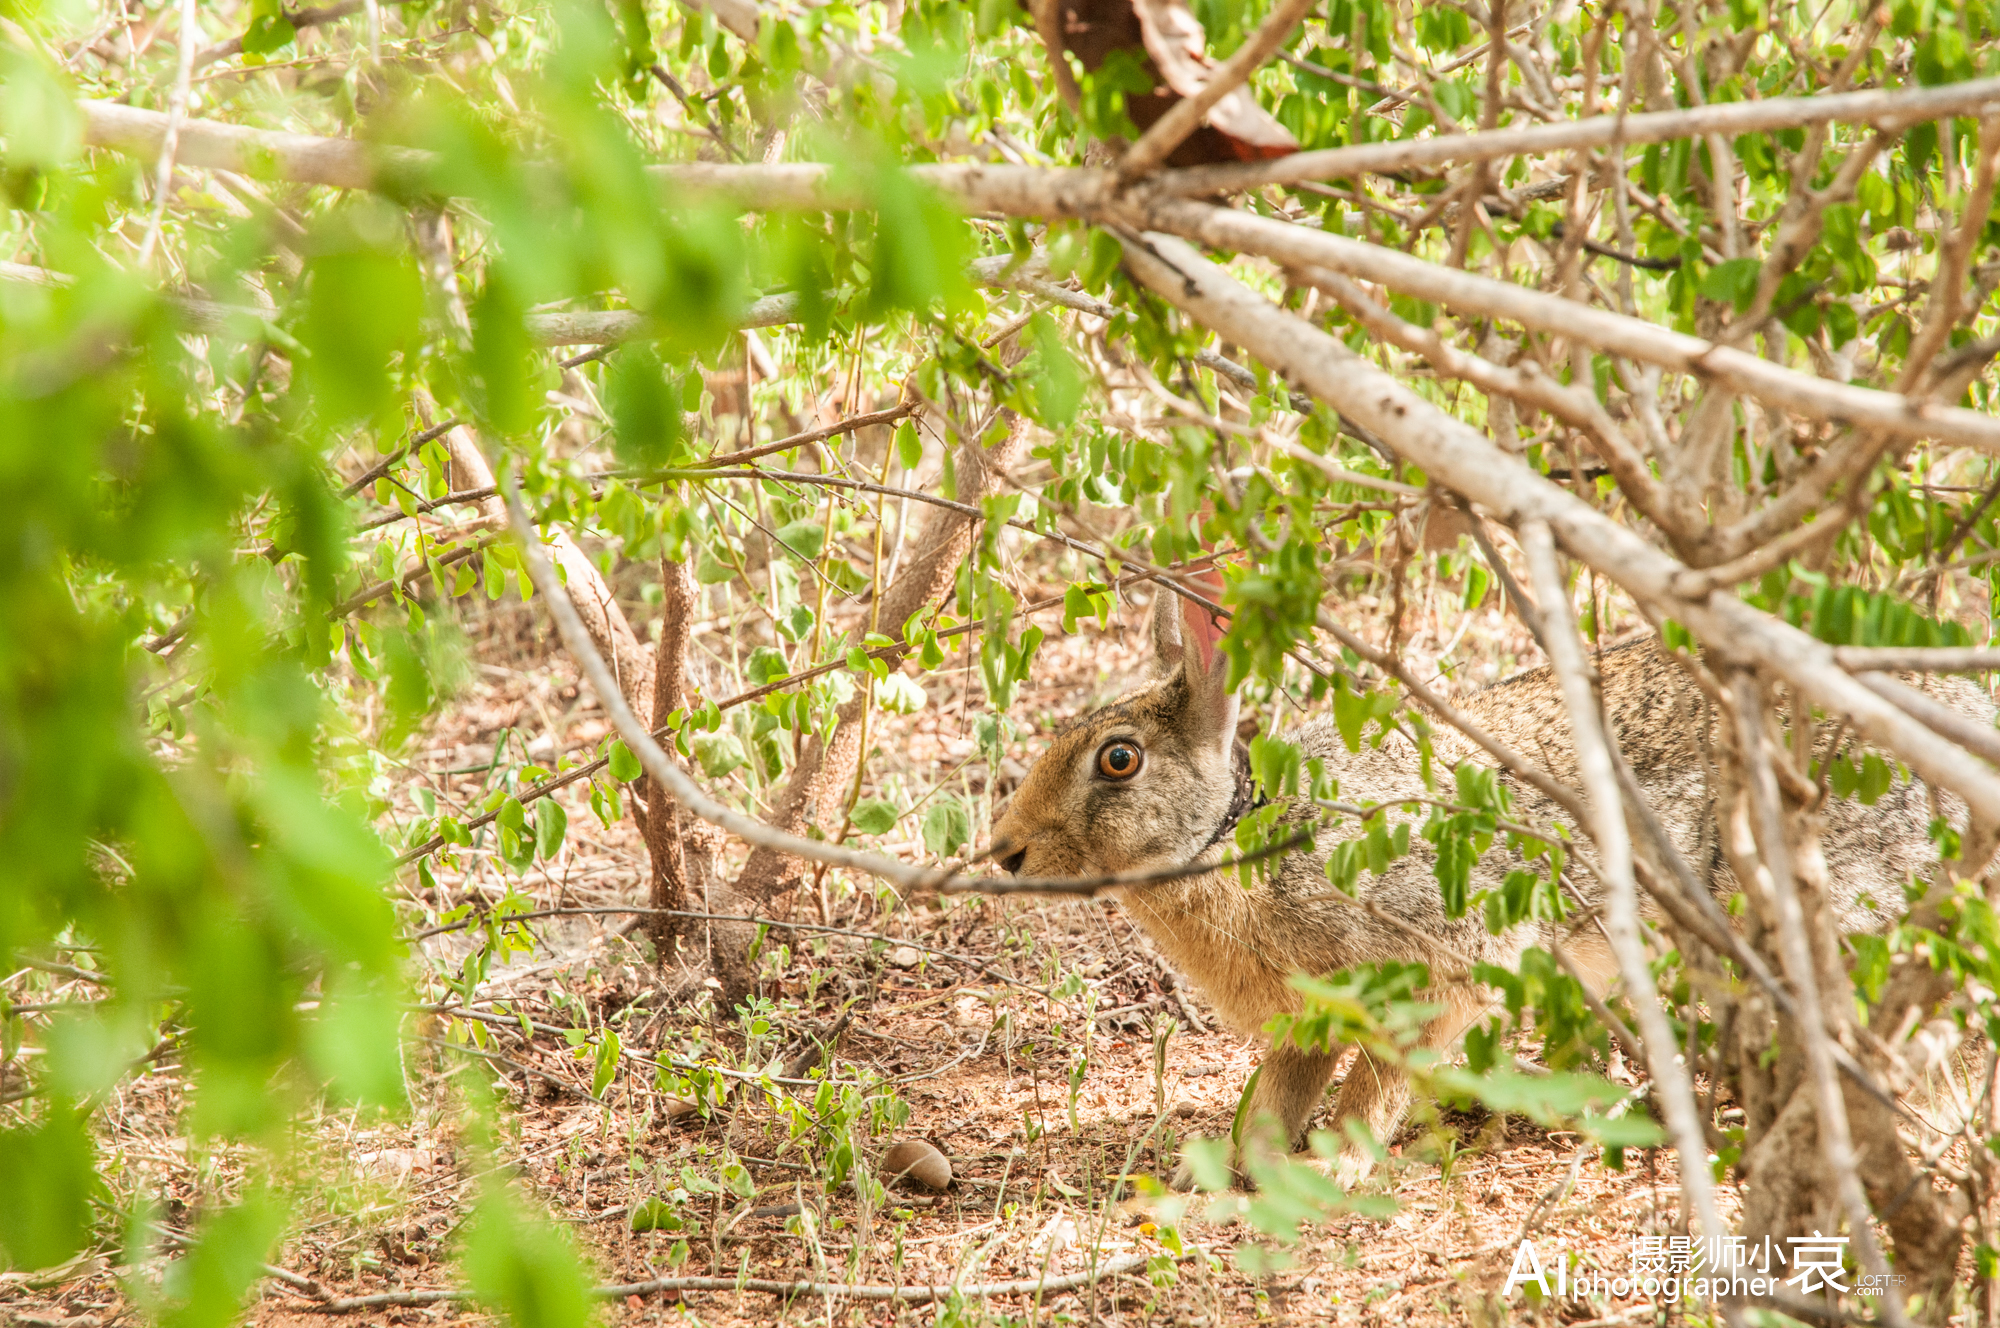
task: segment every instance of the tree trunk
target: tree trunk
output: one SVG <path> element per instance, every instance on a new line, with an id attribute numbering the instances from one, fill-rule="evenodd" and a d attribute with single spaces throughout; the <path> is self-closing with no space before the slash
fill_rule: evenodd
<path id="1" fill-rule="evenodd" d="M 856 695 L 840 707 L 831 738 L 809 738 L 785 788 L 775 798 L 771 824 L 796 835 L 813 822 L 836 829 L 862 752 L 864 695 Z M 979 519 L 954 509 L 936 508 L 925 526 L 916 551 L 905 563 L 904 571 L 882 596 L 877 629 L 899 641 L 908 618 L 949 591 L 978 533 Z M 955 462 L 960 502 L 975 507 L 1005 486 L 1003 476 L 1026 454 L 1026 422 L 1010 415 L 1007 437 L 989 450 L 969 440 L 959 444 Z M 783 906 L 804 878 L 802 861 L 766 847 L 754 847 L 733 889 L 738 904 L 759 912 Z M 740 926 L 716 931 L 716 974 L 729 1001 L 739 1001 L 755 984 L 747 959 L 751 930 Z M 900 661 L 900 654 L 891 657 L 891 667 Z"/>
<path id="2" fill-rule="evenodd" d="M 697 590 L 690 566 L 663 556 L 660 562 L 663 596 L 650 710 L 652 728 L 659 729 L 687 700 L 686 658 Z M 688 818 L 655 779 L 648 775 L 637 788 L 646 808 L 642 825 L 651 865 L 650 907 L 657 910 L 686 911 L 689 906 Z M 674 960 L 686 920 L 655 913 L 647 926 L 663 965 Z M 664 744 L 670 760 L 676 756 L 673 742 Z"/>

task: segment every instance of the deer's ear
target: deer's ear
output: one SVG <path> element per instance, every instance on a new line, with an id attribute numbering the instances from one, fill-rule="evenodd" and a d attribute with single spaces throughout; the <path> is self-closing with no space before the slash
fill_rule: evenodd
<path id="1" fill-rule="evenodd" d="M 1154 657 L 1154 666 L 1160 677 L 1170 676 L 1181 667 L 1184 651 L 1182 628 L 1182 598 L 1170 587 L 1163 583 L 1157 585 L 1151 616 L 1150 632 Z"/>
<path id="2" fill-rule="evenodd" d="M 1187 732 L 1197 743 L 1227 751 L 1234 740 L 1238 709 L 1237 699 L 1227 690 L 1228 661 L 1218 647 L 1225 627 L 1209 609 L 1163 587 L 1162 594 L 1173 602 L 1166 610 L 1155 609 L 1155 647 L 1165 662 L 1160 623 L 1166 616 L 1175 619 L 1173 649 L 1188 688 Z M 1223 580 L 1212 566 L 1191 578 L 1195 592 L 1212 601 L 1220 601 Z"/>
<path id="3" fill-rule="evenodd" d="M 1198 671 L 1204 675 L 1220 670 L 1226 674 L 1226 661 L 1221 656 L 1218 644 L 1225 632 L 1225 626 L 1211 610 L 1177 594 L 1176 598 L 1181 610 L 1181 637 L 1183 642 L 1184 662 L 1191 675 Z M 1218 601 L 1221 593 L 1220 577 L 1200 579 L 1197 589 L 1206 598 Z"/>

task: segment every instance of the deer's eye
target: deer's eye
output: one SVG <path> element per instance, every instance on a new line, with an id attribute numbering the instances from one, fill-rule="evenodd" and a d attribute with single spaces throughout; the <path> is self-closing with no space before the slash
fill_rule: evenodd
<path id="1" fill-rule="evenodd" d="M 1140 769 L 1143 760 L 1141 750 L 1135 743 L 1128 740 L 1114 740 L 1103 747 L 1098 754 L 1097 765 L 1099 773 L 1107 779 L 1122 781 L 1131 777 Z"/>

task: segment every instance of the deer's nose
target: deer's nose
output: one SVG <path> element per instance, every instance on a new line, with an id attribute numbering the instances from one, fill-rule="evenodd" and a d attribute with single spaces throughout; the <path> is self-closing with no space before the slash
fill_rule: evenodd
<path id="1" fill-rule="evenodd" d="M 1006 855 L 1000 859 L 1000 865 L 1011 875 L 1019 875 L 1026 857 L 1026 849 L 1024 848 Z"/>

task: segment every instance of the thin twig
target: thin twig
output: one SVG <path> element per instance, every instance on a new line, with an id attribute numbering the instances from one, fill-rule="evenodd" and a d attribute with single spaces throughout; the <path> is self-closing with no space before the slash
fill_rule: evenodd
<path id="1" fill-rule="evenodd" d="M 1155 1256 L 1184 1261 L 1198 1253 L 1192 1250 L 1179 1255 L 1137 1252 L 1112 1258 L 1094 1268 L 1066 1275 L 962 1286 L 852 1284 L 723 1277 L 669 1277 L 593 1288 L 590 1293 L 595 1298 L 613 1300 L 674 1292 L 700 1291 L 733 1293 L 752 1292 L 790 1298 L 806 1296 L 894 1302 L 933 1303 L 957 1297 L 971 1299 L 1024 1295 L 1046 1296 L 1069 1291 L 1145 1268 Z M 473 1301 L 476 1297 L 466 1288 L 392 1292 L 320 1302 L 304 1307 L 320 1313 L 347 1314 L 382 1308 Z"/>
<path id="2" fill-rule="evenodd" d="M 1302 832 L 1243 856 L 1207 863 L 1198 861 L 1170 867 L 1090 877 L 1064 878 L 1006 878 L 955 876 L 942 883 L 937 890 L 945 895 L 974 893 L 990 895 L 1034 894 L 1095 896 L 1100 890 L 1169 882 L 1254 863 L 1282 855 L 1311 841 L 1311 834 Z"/>
<path id="3" fill-rule="evenodd" d="M 754 916 L 629 906 L 608 907 L 579 907 L 538 910 L 516 914 L 474 916 L 417 933 L 409 939 L 417 941 L 491 921 L 502 925 L 547 917 L 597 915 L 666 916 L 692 920 L 715 921 L 770 927 L 774 930 L 802 931 L 882 941 L 894 946 L 905 946 L 967 966 L 994 979 L 1040 993 L 1044 988 L 994 969 L 995 960 L 969 956 L 931 946 L 923 942 L 882 933 Z"/>
<path id="4" fill-rule="evenodd" d="M 850 417 L 821 428 L 804 432 L 766 444 L 733 453 L 712 456 L 690 464 L 689 469 L 705 469 L 736 465 L 764 456 L 832 438 L 870 426 L 898 421 L 913 413 L 918 408 L 915 402 L 905 402 L 885 410 Z"/>
<path id="5" fill-rule="evenodd" d="M 1972 647 L 1857 647 L 1835 647 L 1833 654 L 1835 662 L 1851 672 L 1942 673 L 1968 673 L 2000 670 L 2000 649 Z"/>
<path id="6" fill-rule="evenodd" d="M 786 676 L 715 703 L 718 711 L 727 711 L 792 686 L 851 667 L 845 657 Z M 547 796 L 572 783 L 589 778 L 609 766 L 608 755 L 553 776 L 517 793 L 516 800 L 524 805 Z M 404 866 L 445 846 L 446 840 L 440 834 L 399 855 L 394 865 Z M 940 641 L 981 631 L 989 624 L 984 617 L 936 632 Z M 1032 603 L 1015 610 L 1017 616 L 1038 613 L 1061 606 L 1065 599 L 1059 596 Z M 869 648 L 865 652 L 870 659 L 892 658 L 908 649 L 903 645 Z M 469 831 L 488 825 L 500 815 L 498 810 L 482 814 L 466 822 L 463 828 Z M 1150 570 L 1123 575 L 1112 584 L 1120 586 L 1154 578 Z M 670 725 L 662 724 L 653 731 L 653 736 L 662 740 L 674 733 Z"/>
<path id="7" fill-rule="evenodd" d="M 1832 122 L 1865 123 L 1898 129 L 1925 120 L 1972 115 L 2000 101 L 2000 77 L 1932 87 L 1718 103 L 1685 109 L 1631 114 L 1610 114 L 1475 134 L 1450 134 L 1296 153 L 1270 161 L 1197 167 L 1165 174 L 1158 183 L 1161 190 L 1197 198 L 1307 180 L 1337 180 L 1367 174 L 1400 174 L 1423 168 L 1520 156 L 1541 156 L 1620 144 L 1635 146 L 1722 134 L 1730 138 Z"/>
<path id="8" fill-rule="evenodd" d="M 187 109 L 199 28 L 199 0 L 181 0 L 178 66 L 155 170 L 153 207 L 135 261 L 136 266 L 143 269 L 149 265 L 163 226 L 181 132 Z"/>
<path id="9" fill-rule="evenodd" d="M 351 496 L 385 474 L 398 462 L 412 451 L 437 438 L 441 437 L 460 425 L 462 421 L 456 418 L 451 418 L 413 436 L 403 445 L 342 487 L 342 497 Z"/>

